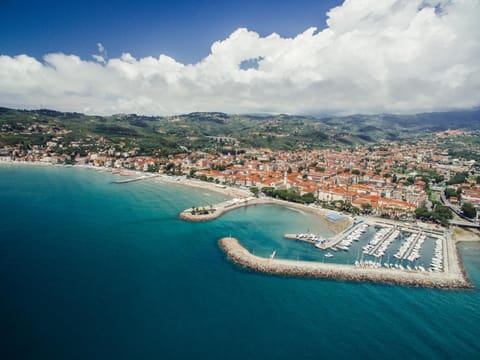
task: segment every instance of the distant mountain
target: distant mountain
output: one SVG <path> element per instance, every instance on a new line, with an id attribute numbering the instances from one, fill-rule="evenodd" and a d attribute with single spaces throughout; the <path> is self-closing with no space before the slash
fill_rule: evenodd
<path id="1" fill-rule="evenodd" d="M 383 140 L 390 141 L 412 139 L 435 132 L 450 129 L 480 130 L 480 109 L 410 115 L 393 115 L 389 114 L 369 115 L 335 116 L 316 118 L 311 116 L 277 115 L 231 115 L 219 112 L 201 112 L 172 116 L 145 116 L 133 114 L 120 114 L 109 116 L 95 116 L 44 109 L 36 110 L 17 110 L 6 108 L 0 108 L 0 145 L 17 141 L 30 141 L 34 137 L 25 135 L 25 131 L 14 131 L 26 128 L 32 123 L 40 123 L 53 125 L 57 128 L 67 130 L 69 138 L 77 138 L 90 135 L 107 137 L 114 141 L 126 140 L 137 145 L 145 154 L 154 151 L 168 152 L 183 151 L 183 148 L 220 150 L 224 146 L 227 150 L 232 144 L 220 144 L 210 137 L 236 138 L 238 147 L 266 147 L 274 149 L 285 149 L 339 147 L 361 144 L 376 143 Z M 37 135 L 39 142 L 49 138 L 48 134 Z"/>

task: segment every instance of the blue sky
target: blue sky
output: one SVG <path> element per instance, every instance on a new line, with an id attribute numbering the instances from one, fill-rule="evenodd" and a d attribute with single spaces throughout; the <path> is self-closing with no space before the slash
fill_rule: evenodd
<path id="1" fill-rule="evenodd" d="M 0 106 L 20 108 L 50 108 L 63 111 L 76 111 L 95 114 L 132 113 L 152 115 L 167 115 L 200 111 L 221 111 L 229 113 L 282 113 L 297 114 L 412 113 L 472 108 L 480 105 L 480 0 L 329 0 L 183 1 L 165 0 L 151 1 L 47 0 L 31 2 L 23 0 L 0 0 Z"/>
<path id="2" fill-rule="evenodd" d="M 197 62 L 209 53 L 211 44 L 216 40 L 223 39 L 238 28 L 247 27 L 263 36 L 276 32 L 285 37 L 292 37 L 312 26 L 320 28 L 325 27 L 326 12 L 331 8 L 340 4 L 341 0 L 304 0 L 300 1 L 282 0 L 231 1 L 195 0 L 182 1 L 168 0 L 129 1 L 55 0 L 31 1 L 19 0 L 0 0 L 0 53 L 6 55 L 26 54 L 39 58 L 48 53 L 76 54 L 85 59 L 97 51 L 97 43 L 102 42 L 110 57 L 117 57 L 126 51 L 137 57 L 168 55 L 183 63 Z"/>

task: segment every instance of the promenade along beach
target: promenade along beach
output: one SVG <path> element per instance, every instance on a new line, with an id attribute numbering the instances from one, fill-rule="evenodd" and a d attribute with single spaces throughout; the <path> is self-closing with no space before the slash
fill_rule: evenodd
<path id="1" fill-rule="evenodd" d="M 241 240 L 230 236 L 219 239 L 219 245 L 231 261 L 245 268 L 263 273 L 287 276 L 335 279 L 357 281 L 368 281 L 403 285 L 442 288 L 470 288 L 463 266 L 450 230 L 433 225 L 418 223 L 404 223 L 370 217 L 362 217 L 352 218 L 348 216 L 316 207 L 292 203 L 266 197 L 260 198 L 250 197 L 236 198 L 212 205 L 189 208 L 180 213 L 179 217 L 185 221 L 198 222 L 212 221 L 227 213 L 244 207 L 272 205 L 283 206 L 315 214 L 319 220 L 334 234 L 328 237 L 313 232 L 284 234 L 284 241 L 301 242 L 310 247 L 312 252 L 322 252 L 321 260 L 312 261 L 278 258 L 274 248 L 270 255 L 262 257 L 254 254 L 241 244 Z"/>

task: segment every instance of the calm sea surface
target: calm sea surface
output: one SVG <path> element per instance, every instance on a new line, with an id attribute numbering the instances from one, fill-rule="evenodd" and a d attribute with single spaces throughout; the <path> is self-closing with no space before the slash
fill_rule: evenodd
<path id="1" fill-rule="evenodd" d="M 111 184 L 118 176 L 83 169 L 0 166 L 0 359 L 315 359 L 332 358 L 437 359 L 480 359 L 480 294 L 478 290 L 448 291 L 335 281 L 296 279 L 266 276 L 243 270 L 227 261 L 217 245 L 219 237 L 231 235 L 240 239 L 245 246 L 259 255 L 268 256 L 274 249 L 279 257 L 319 259 L 312 247 L 282 239 L 283 234 L 309 231 L 331 236 L 323 224 L 310 215 L 278 206 L 261 206 L 237 210 L 209 223 L 186 223 L 177 219 L 178 212 L 188 207 L 213 203 L 226 199 L 222 195 L 176 185 L 146 181 L 120 185 Z M 462 244 L 460 248 L 471 282 L 480 287 L 480 244 Z"/>

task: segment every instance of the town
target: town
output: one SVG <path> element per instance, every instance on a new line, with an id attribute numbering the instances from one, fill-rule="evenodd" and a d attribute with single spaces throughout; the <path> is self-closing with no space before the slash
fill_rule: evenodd
<path id="1" fill-rule="evenodd" d="M 305 203 L 316 203 L 324 207 L 354 214 L 368 214 L 402 220 L 412 220 L 416 218 L 433 221 L 446 226 L 452 219 L 461 217 L 465 220 L 478 221 L 477 211 L 480 207 L 480 174 L 478 164 L 473 158 L 454 158 L 446 145 L 459 138 L 478 135 L 459 130 L 450 130 L 433 133 L 414 141 L 388 141 L 382 140 L 375 144 L 367 144 L 324 149 L 291 151 L 241 147 L 236 139 L 229 137 L 208 137 L 211 142 L 222 142 L 222 151 L 202 150 L 193 150 L 167 155 L 140 155 L 140 149 L 131 145 L 127 140 L 115 142 L 103 136 L 89 135 L 73 140 L 67 136 L 70 131 L 54 125 L 33 122 L 16 126 L 3 124 L 1 130 L 2 134 L 44 136 L 46 140 L 43 144 L 27 146 L 23 143 L 3 146 L 0 150 L 0 162 L 36 162 L 49 164 L 80 165 L 105 168 L 117 173 L 132 170 L 193 178 L 226 186 L 250 189 L 255 196 L 271 196 L 290 201 Z"/>

